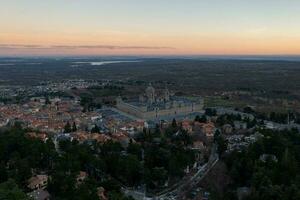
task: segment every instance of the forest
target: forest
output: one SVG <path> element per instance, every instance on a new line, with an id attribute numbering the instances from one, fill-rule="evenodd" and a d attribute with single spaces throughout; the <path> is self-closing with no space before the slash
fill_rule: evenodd
<path id="1" fill-rule="evenodd" d="M 86 199 L 97 199 L 97 188 L 101 186 L 105 189 L 105 193 L 109 199 L 122 200 L 126 200 L 131 198 L 123 196 L 122 188 L 130 188 L 139 186 L 145 184 L 149 192 L 156 192 L 160 190 L 168 180 L 178 181 L 184 174 L 184 169 L 188 166 L 193 165 L 195 157 L 194 152 L 185 148 L 191 141 L 185 133 L 174 135 L 174 131 L 178 130 L 178 127 L 170 127 L 169 135 L 164 138 L 158 129 L 155 133 L 144 132 L 140 134 L 140 138 L 136 138 L 136 142 L 130 142 L 129 146 L 124 149 L 120 143 L 111 141 L 101 144 L 92 141 L 90 142 L 81 144 L 76 141 L 63 140 L 59 142 L 59 151 L 56 150 L 54 144 L 50 138 L 45 143 L 37 139 L 28 138 L 27 134 L 30 130 L 23 129 L 20 124 L 16 123 L 14 127 L 0 131 L 0 199 L 17 199 L 28 199 L 25 194 L 31 191 L 27 187 L 29 178 L 37 174 L 47 174 L 49 177 L 47 189 L 54 200 L 73 199 L 83 200 Z M 84 182 L 79 185 L 75 181 L 80 171 L 85 171 L 88 175 Z"/>

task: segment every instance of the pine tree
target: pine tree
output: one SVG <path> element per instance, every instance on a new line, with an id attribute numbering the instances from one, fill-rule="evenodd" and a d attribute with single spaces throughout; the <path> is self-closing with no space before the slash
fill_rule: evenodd
<path id="1" fill-rule="evenodd" d="M 172 122 L 172 127 L 175 128 L 177 127 L 177 123 L 175 117 Z"/>
<path id="2" fill-rule="evenodd" d="M 72 132 L 72 128 L 69 122 L 68 121 L 64 128 L 64 133 L 71 133 Z"/>
<path id="3" fill-rule="evenodd" d="M 72 132 L 76 132 L 77 131 L 77 127 L 75 122 L 74 120 L 72 128 Z"/>
<path id="4" fill-rule="evenodd" d="M 98 126 L 96 125 L 91 129 L 91 133 L 100 133 L 100 130 Z"/>
<path id="5" fill-rule="evenodd" d="M 46 96 L 45 99 L 45 103 L 46 105 L 50 105 L 51 103 L 51 102 L 48 96 Z"/>

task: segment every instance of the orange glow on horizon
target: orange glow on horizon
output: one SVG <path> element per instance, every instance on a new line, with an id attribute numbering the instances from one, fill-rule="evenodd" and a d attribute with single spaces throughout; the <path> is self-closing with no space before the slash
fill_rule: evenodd
<path id="1" fill-rule="evenodd" d="M 29 55 L 33 54 L 50 55 L 58 54 L 59 55 L 202 55 L 226 55 L 265 54 L 291 54 L 296 55 L 300 54 L 300 38 L 288 37 L 290 38 L 275 36 L 271 37 L 246 35 L 242 36 L 227 35 L 221 36 L 194 35 L 188 36 L 175 36 L 153 35 L 149 36 L 141 34 L 134 34 L 112 33 L 90 35 L 80 34 L 76 35 L 66 34 L 39 34 L 41 35 L 11 33 L 9 34 L 0 34 L 0 44 L 31 45 L 35 45 L 50 46 L 57 45 L 74 46 L 78 45 L 82 46 L 95 45 L 108 45 L 124 47 L 124 49 L 88 48 L 48 48 L 42 49 L 22 48 L 0 49 L 0 54 Z M 153 49 L 149 48 L 129 49 L 125 48 L 130 46 L 143 47 L 154 47 Z"/>
<path id="2" fill-rule="evenodd" d="M 138 0 L 122 1 L 87 0 L 83 1 L 55 0 L 47 1 L 21 0 L 10 0 L 1 2 L 0 11 L 0 55 L 53 55 L 57 54 L 62 55 L 174 55 L 232 55 L 259 54 L 266 55 L 287 54 L 300 55 L 300 30 L 299 26 L 300 12 L 300 2 L 279 0 L 272 1 L 266 0 L 255 0 L 249 1 L 233 0 L 229 1 L 219 0 L 191 0 L 187 2 L 179 0 L 160 1 L 162 0 L 142 1 Z M 55 45 L 72 46 L 102 46 L 102 48 L 54 48 Z M 27 45 L 52 46 L 52 48 L 41 48 L 37 49 L 27 48 L 17 48 L 17 45 Z M 10 44 L 15 48 L 6 48 Z M 104 48 L 105 45 L 116 48 Z"/>

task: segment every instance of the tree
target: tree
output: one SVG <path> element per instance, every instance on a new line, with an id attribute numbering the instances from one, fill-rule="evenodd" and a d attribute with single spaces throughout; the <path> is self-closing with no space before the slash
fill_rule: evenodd
<path id="1" fill-rule="evenodd" d="M 72 132 L 72 128 L 69 122 L 70 121 L 68 121 L 65 126 L 64 129 L 64 133 L 71 133 Z"/>
<path id="2" fill-rule="evenodd" d="M 99 127 L 95 124 L 93 128 L 91 129 L 91 133 L 100 133 L 100 131 Z"/>
<path id="3" fill-rule="evenodd" d="M 199 122 L 204 123 L 208 122 L 207 121 L 207 119 L 205 115 L 202 115 L 199 121 Z"/>
<path id="4" fill-rule="evenodd" d="M 183 145 L 187 146 L 192 144 L 192 139 L 188 133 L 186 132 L 188 131 L 182 130 L 175 136 L 175 134 L 172 139 L 172 141 L 173 141 L 179 146 L 183 144 Z"/>
<path id="5" fill-rule="evenodd" d="M 45 103 L 46 105 L 50 105 L 51 103 L 50 98 L 49 100 L 49 96 L 46 96 L 45 99 Z"/>
<path id="6" fill-rule="evenodd" d="M 251 128 L 255 127 L 258 123 L 256 119 L 255 118 L 252 120 L 249 119 L 247 122 L 247 128 Z"/>
<path id="7" fill-rule="evenodd" d="M 175 128 L 177 127 L 177 122 L 175 118 L 173 118 L 172 123 L 172 127 Z"/>
<path id="8" fill-rule="evenodd" d="M 0 184 L 0 199 L 3 200 L 30 200 L 30 199 L 17 185 L 14 181 L 13 179 L 9 179 L 8 181 Z"/>
<path id="9" fill-rule="evenodd" d="M 195 120 L 196 122 L 205 123 L 207 122 L 207 119 L 205 115 L 202 115 L 201 118 L 198 114 L 195 118 Z"/>
<path id="10" fill-rule="evenodd" d="M 217 115 L 217 111 L 216 110 L 211 108 L 207 108 L 206 110 L 205 108 L 205 115 L 210 116 L 216 116 Z"/>
<path id="11" fill-rule="evenodd" d="M 130 155 L 122 157 L 119 161 L 118 170 L 119 179 L 120 178 L 121 178 L 123 182 L 130 186 L 135 186 L 140 184 L 142 176 L 142 166 L 140 162 L 136 156 L 134 155 Z"/>
<path id="12" fill-rule="evenodd" d="M 8 177 L 8 174 L 6 170 L 6 166 L 4 162 L 1 162 L 0 165 L 0 183 L 6 181 Z"/>
<path id="13" fill-rule="evenodd" d="M 248 106 L 244 108 L 243 111 L 243 112 L 248 113 L 254 113 L 255 111 L 249 106 Z"/>
<path id="14" fill-rule="evenodd" d="M 143 152 L 141 145 L 134 143 L 130 143 L 128 147 L 127 148 L 127 153 L 129 154 L 136 155 L 139 159 L 140 161 L 142 158 L 142 150 Z"/>
<path id="15" fill-rule="evenodd" d="M 222 134 L 221 133 L 219 129 L 217 129 L 214 134 L 214 141 L 217 141 L 218 137 Z"/>
<path id="16" fill-rule="evenodd" d="M 98 195 L 97 194 L 97 189 L 96 185 L 97 185 L 96 181 L 92 180 L 88 178 L 83 182 L 83 183 L 78 186 L 75 192 L 75 196 L 71 199 L 78 200 L 84 200 L 99 199 Z"/>
<path id="17" fill-rule="evenodd" d="M 111 192 L 109 192 L 108 195 L 108 199 L 113 200 L 133 200 L 133 198 L 129 197 L 125 197 L 122 193 L 113 191 Z"/>
<path id="18" fill-rule="evenodd" d="M 220 157 L 227 149 L 227 146 L 228 144 L 224 137 L 221 135 L 219 135 L 216 140 L 218 146 L 217 147 L 217 151 Z"/>
<path id="19" fill-rule="evenodd" d="M 49 192 L 55 196 L 59 197 L 63 197 L 63 199 L 72 199 L 74 196 L 76 180 L 75 178 L 77 173 L 68 173 L 63 169 L 56 169 L 56 171 L 52 174 L 51 178 L 52 177 L 49 181 L 48 186 Z"/>
<path id="20" fill-rule="evenodd" d="M 183 174 L 183 167 L 181 161 L 180 163 L 180 158 L 175 155 L 172 155 L 169 161 L 168 166 L 169 175 L 176 177 L 181 177 Z"/>
<path id="21" fill-rule="evenodd" d="M 197 115 L 194 120 L 195 122 L 199 122 L 200 121 L 200 117 L 201 116 Z"/>
<path id="22" fill-rule="evenodd" d="M 101 109 L 102 108 L 102 104 L 100 103 L 96 103 L 95 105 L 96 109 Z"/>
<path id="23" fill-rule="evenodd" d="M 72 128 L 72 132 L 76 132 L 77 131 L 77 127 L 75 122 L 74 120 Z"/>
<path id="24" fill-rule="evenodd" d="M 164 185 L 168 178 L 167 170 L 163 167 L 154 167 L 153 169 L 147 170 L 146 169 L 145 179 L 147 180 L 145 180 L 148 187 L 162 187 Z"/>

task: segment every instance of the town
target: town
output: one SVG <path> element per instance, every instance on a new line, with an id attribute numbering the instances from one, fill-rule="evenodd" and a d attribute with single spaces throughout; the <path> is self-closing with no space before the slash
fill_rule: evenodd
<path id="1" fill-rule="evenodd" d="M 0 89 L 1 98 L 0 109 L 0 127 L 3 132 L 19 127 L 24 133 L 23 137 L 29 140 L 38 141 L 48 145 L 52 144 L 57 156 L 63 158 L 69 154 L 72 148 L 88 148 L 95 162 L 100 162 L 101 158 L 97 157 L 103 153 L 117 153 L 118 159 L 113 161 L 110 155 L 102 162 L 109 167 L 111 163 L 104 162 L 123 162 L 123 170 L 106 168 L 90 163 L 83 163 L 72 172 L 62 171 L 76 182 L 74 184 L 75 190 L 88 179 L 103 183 L 95 189 L 99 199 L 114 199 L 112 195 L 123 195 L 137 200 L 148 199 L 210 199 L 210 189 L 202 185 L 206 177 L 219 161 L 221 155 L 237 151 L 241 152 L 265 136 L 261 130 L 300 130 L 300 125 L 293 120 L 288 118 L 287 124 L 277 123 L 259 117 L 254 113 L 249 111 L 250 107 L 240 111 L 233 108 L 223 107 L 205 107 L 201 96 L 192 101 L 185 97 L 176 97 L 171 95 L 172 92 L 166 89 L 162 89 L 162 96 L 158 96 L 151 85 L 145 88 L 145 96 L 141 96 L 132 104 L 140 106 L 141 111 L 129 104 L 123 103 L 122 96 L 116 94 L 114 103 L 107 104 L 92 102 L 81 96 L 70 92 L 76 87 L 76 91 L 91 88 L 98 88 L 111 87 L 114 82 L 109 80 L 97 81 L 79 79 L 44 83 L 38 86 L 28 88 L 16 87 L 4 87 Z M 56 188 L 57 175 L 50 166 L 44 167 L 37 163 L 36 168 L 29 168 L 31 176 L 24 180 L 24 188 L 28 196 L 37 200 L 45 200 L 60 196 L 61 187 Z M 117 181 L 119 189 L 111 189 L 102 182 Z M 263 154 L 259 157 L 265 161 L 269 156 L 274 160 L 278 159 L 273 155 Z M 58 164 L 62 161 L 52 160 Z M 150 109 L 148 114 L 146 109 Z"/>
<path id="2" fill-rule="evenodd" d="M 44 1 L 32 0 L 0 0 L 0 200 L 300 200 L 300 192 L 300 1 L 268 0 L 241 1 L 181 0 L 109 0 L 48 0 Z"/>

